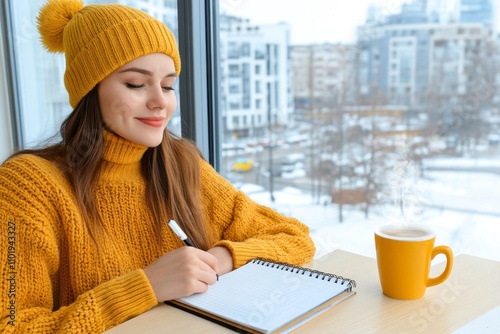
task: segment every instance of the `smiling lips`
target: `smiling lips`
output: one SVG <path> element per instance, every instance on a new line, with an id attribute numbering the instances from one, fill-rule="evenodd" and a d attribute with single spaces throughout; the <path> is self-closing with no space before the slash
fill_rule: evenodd
<path id="1" fill-rule="evenodd" d="M 149 117 L 145 118 L 138 118 L 136 119 L 150 126 L 155 127 L 162 127 L 164 123 L 165 118 L 163 117 Z"/>

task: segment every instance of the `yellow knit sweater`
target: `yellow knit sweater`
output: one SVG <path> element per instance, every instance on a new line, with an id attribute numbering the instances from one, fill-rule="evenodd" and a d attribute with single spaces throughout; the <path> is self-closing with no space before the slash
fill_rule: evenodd
<path id="1" fill-rule="evenodd" d="M 109 236 L 102 246 L 104 256 L 99 257 L 84 224 L 71 186 L 64 174 L 54 163 L 32 155 L 21 155 L 7 161 L 0 168 L 0 250 L 2 279 L 0 284 L 1 316 L 0 331 L 4 333 L 29 331 L 39 333 L 100 333 L 157 305 L 154 293 L 142 269 L 165 253 L 184 245 L 165 224 L 162 244 L 158 245 L 151 213 L 145 204 L 145 181 L 140 172 L 140 160 L 147 148 L 127 141 L 105 131 L 105 160 L 102 173 L 98 181 L 96 210 L 100 213 Z M 216 173 L 204 160 L 201 165 L 202 171 L 202 200 L 208 211 L 210 228 L 221 238 L 217 245 L 224 245 L 231 251 L 235 267 L 239 267 L 253 257 L 264 257 L 299 264 L 309 261 L 314 253 L 314 246 L 307 227 L 296 220 L 282 216 L 266 207 L 256 204 Z"/>

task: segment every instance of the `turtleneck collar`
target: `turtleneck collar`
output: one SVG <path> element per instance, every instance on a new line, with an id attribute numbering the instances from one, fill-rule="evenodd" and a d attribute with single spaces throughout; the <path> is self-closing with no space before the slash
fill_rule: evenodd
<path id="1" fill-rule="evenodd" d="M 148 147 L 140 144 L 134 143 L 123 138 L 110 131 L 103 130 L 104 146 L 104 150 L 103 159 L 106 161 L 117 164 L 122 164 L 122 165 L 138 163 L 141 159 L 148 148 Z"/>
<path id="2" fill-rule="evenodd" d="M 121 137 L 116 134 L 104 129 L 103 134 L 104 144 L 103 159 L 103 163 L 101 171 L 100 179 L 115 182 L 144 182 L 141 170 L 141 160 L 148 147 L 143 145 L 132 142 Z"/>

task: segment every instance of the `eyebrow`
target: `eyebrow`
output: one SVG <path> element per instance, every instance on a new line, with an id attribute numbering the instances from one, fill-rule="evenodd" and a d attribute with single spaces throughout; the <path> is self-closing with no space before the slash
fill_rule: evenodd
<path id="1" fill-rule="evenodd" d="M 121 70 L 119 73 L 132 72 L 137 72 L 145 75 L 152 76 L 153 74 L 154 73 L 150 71 L 145 69 L 134 67 L 130 68 L 129 68 Z M 177 77 L 176 73 L 174 72 L 171 73 L 166 75 L 165 78 L 168 77 Z"/>

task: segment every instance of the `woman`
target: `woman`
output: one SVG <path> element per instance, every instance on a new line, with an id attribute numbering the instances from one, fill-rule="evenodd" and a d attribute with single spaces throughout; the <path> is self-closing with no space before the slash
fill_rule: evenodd
<path id="1" fill-rule="evenodd" d="M 294 219 L 288 218 L 255 203 L 228 183 L 202 158 L 193 143 L 171 136 L 166 127 L 176 107 L 176 98 L 172 88 L 180 70 L 179 54 L 173 35 L 164 24 L 135 9 L 119 5 L 85 5 L 77 0 L 49 0 L 39 13 L 38 24 L 43 43 L 49 51 L 66 53 L 65 83 L 73 110 L 61 127 L 62 143 L 42 149 L 18 152 L 0 167 L 0 219 L 3 229 L 0 235 L 3 279 L 1 284 L 2 332 L 26 331 L 95 333 L 104 331 L 150 309 L 160 302 L 207 291 L 209 285 L 216 284 L 217 277 L 239 267 L 255 256 L 298 264 L 310 261 L 315 251 L 307 227 Z M 187 248 L 166 224 L 169 219 L 175 219 L 197 246 Z"/>

